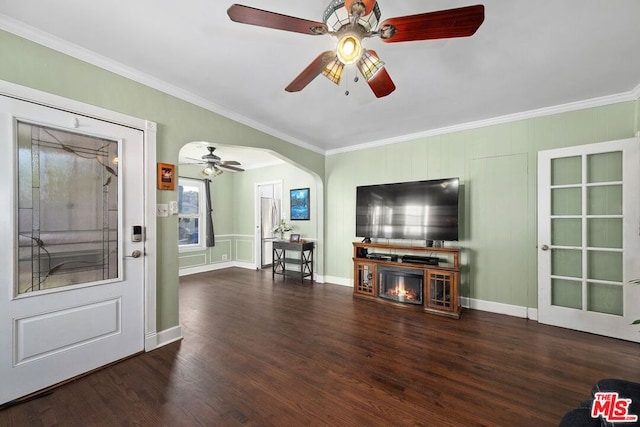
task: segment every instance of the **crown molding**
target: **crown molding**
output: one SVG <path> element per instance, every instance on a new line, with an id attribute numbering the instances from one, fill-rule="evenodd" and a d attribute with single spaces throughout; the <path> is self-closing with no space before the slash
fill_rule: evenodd
<path id="1" fill-rule="evenodd" d="M 269 135 L 305 149 L 324 155 L 324 150 L 253 120 L 237 112 L 216 104 L 197 95 L 108 58 L 30 26 L 0 13 L 0 29 L 77 59 L 111 72 L 175 97 L 205 109 Z"/>
<path id="2" fill-rule="evenodd" d="M 327 156 L 377 147 L 419 139 L 491 126 L 546 116 L 625 102 L 638 100 L 640 97 L 640 84 L 634 90 L 624 93 L 606 96 L 548 107 L 482 120 L 456 125 L 415 133 L 400 136 L 332 150 L 327 150 L 325 154 Z"/>

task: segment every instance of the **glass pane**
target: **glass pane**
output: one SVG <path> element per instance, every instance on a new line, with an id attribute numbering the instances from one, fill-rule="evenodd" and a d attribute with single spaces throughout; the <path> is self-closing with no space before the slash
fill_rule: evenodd
<path id="1" fill-rule="evenodd" d="M 587 156 L 587 182 L 589 183 L 622 181 L 622 152 L 612 152 L 608 153 L 604 153 L 594 154 Z"/>
<path id="2" fill-rule="evenodd" d="M 552 175 L 551 180 L 551 185 L 562 185 L 581 184 L 582 176 L 581 156 L 572 157 L 552 159 L 551 170 Z"/>
<path id="3" fill-rule="evenodd" d="M 199 200 L 200 200 L 199 187 L 195 186 L 187 185 L 179 185 L 178 203 L 179 207 L 179 215 L 197 215 L 200 213 Z"/>
<path id="4" fill-rule="evenodd" d="M 577 281 L 573 281 L 557 279 L 552 279 L 551 284 L 551 300 L 552 305 L 578 309 L 582 309 L 582 283 Z"/>
<path id="5" fill-rule="evenodd" d="M 552 189 L 552 198 L 551 215 L 582 215 L 582 192 L 581 188 L 562 188 L 560 189 Z"/>
<path id="6" fill-rule="evenodd" d="M 621 285 L 614 285 L 595 283 L 587 282 L 588 304 L 588 310 L 597 312 L 623 316 L 623 289 Z"/>
<path id="7" fill-rule="evenodd" d="M 189 218 L 179 217 L 178 222 L 179 220 L 179 245 L 195 245 L 199 244 L 199 218 Z"/>
<path id="8" fill-rule="evenodd" d="M 587 225 L 588 247 L 614 248 L 622 249 L 623 233 L 623 222 L 621 218 L 592 218 L 587 220 Z"/>
<path id="9" fill-rule="evenodd" d="M 553 249 L 551 257 L 551 264 L 552 275 L 557 276 L 571 277 L 582 278 L 582 250 L 560 249 Z"/>
<path id="10" fill-rule="evenodd" d="M 18 257 L 18 294 L 47 289 L 118 278 L 118 207 L 117 142 L 19 122 L 18 127 Z"/>
<path id="11" fill-rule="evenodd" d="M 582 219 L 564 219 L 552 219 L 552 244 L 562 246 L 582 246 Z"/>
<path id="12" fill-rule="evenodd" d="M 612 185 L 610 186 L 601 186 L 589 187 L 587 190 L 587 209 L 589 215 L 622 215 L 622 185 Z"/>
<path id="13" fill-rule="evenodd" d="M 587 258 L 588 265 L 587 267 L 589 279 L 608 280 L 606 281 L 622 282 L 623 274 L 623 259 L 622 252 L 615 252 L 597 251 L 588 251 Z"/>

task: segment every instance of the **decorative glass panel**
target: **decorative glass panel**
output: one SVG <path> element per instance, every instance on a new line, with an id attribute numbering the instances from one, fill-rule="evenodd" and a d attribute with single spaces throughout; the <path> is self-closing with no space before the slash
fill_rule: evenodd
<path id="1" fill-rule="evenodd" d="M 560 188 L 558 189 L 552 189 L 552 198 L 551 215 L 582 215 L 582 192 L 581 188 Z"/>
<path id="2" fill-rule="evenodd" d="M 587 158 L 588 183 L 609 182 L 613 182 L 622 181 L 622 152 L 611 152 L 609 153 L 603 153 L 588 155 Z"/>
<path id="3" fill-rule="evenodd" d="M 552 228 L 551 237 L 552 235 L 552 244 L 558 246 L 582 246 L 582 219 L 553 219 L 551 224 Z"/>
<path id="4" fill-rule="evenodd" d="M 587 188 L 587 194 L 588 206 L 587 211 L 588 215 L 622 215 L 622 209 L 623 198 L 622 193 L 622 185 L 612 185 L 608 186 L 595 186 Z"/>
<path id="5" fill-rule="evenodd" d="M 578 309 L 582 309 L 582 283 L 578 281 L 574 281 L 558 279 L 551 279 L 551 300 L 552 305 Z"/>
<path id="6" fill-rule="evenodd" d="M 571 277 L 582 278 L 582 250 L 553 249 L 551 257 L 551 269 L 552 275 L 557 276 Z"/>
<path id="7" fill-rule="evenodd" d="M 588 247 L 613 248 L 622 249 L 623 239 L 623 222 L 621 218 L 591 218 L 587 220 L 588 238 Z"/>
<path id="8" fill-rule="evenodd" d="M 587 255 L 588 269 L 588 279 L 606 280 L 609 281 L 622 282 L 623 276 L 623 259 L 622 252 L 613 252 L 590 250 Z"/>
<path id="9" fill-rule="evenodd" d="M 118 278 L 118 187 L 117 164 L 118 142 L 25 123 L 18 122 L 18 231 L 19 237 L 17 294 L 23 293 Z"/>
<path id="10" fill-rule="evenodd" d="M 580 184 L 582 179 L 582 158 L 579 156 L 572 157 L 552 159 L 551 170 L 552 177 L 551 182 L 552 185 L 567 185 Z"/>
<path id="11" fill-rule="evenodd" d="M 613 285 L 589 282 L 587 283 L 588 301 L 588 310 L 591 311 L 622 316 L 623 314 L 623 289 L 621 285 Z"/>

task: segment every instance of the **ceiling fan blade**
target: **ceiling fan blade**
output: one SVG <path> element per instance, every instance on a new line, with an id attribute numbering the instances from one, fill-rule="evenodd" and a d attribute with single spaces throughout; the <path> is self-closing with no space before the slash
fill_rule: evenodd
<path id="1" fill-rule="evenodd" d="M 200 163 L 206 163 L 201 159 L 197 159 L 189 157 L 185 157 L 185 159 L 192 160 L 193 160 Z"/>
<path id="2" fill-rule="evenodd" d="M 384 67 L 381 67 L 367 82 L 374 93 L 376 97 L 380 98 L 388 95 L 394 91 L 396 87 L 392 80 L 390 76 Z M 378 56 L 376 52 L 372 50 L 369 50 L 373 55 Z"/>
<path id="3" fill-rule="evenodd" d="M 220 168 L 230 170 L 239 172 L 243 172 L 245 170 L 243 169 L 235 166 L 220 164 L 216 165 Z"/>
<path id="4" fill-rule="evenodd" d="M 218 163 L 220 164 L 218 165 L 222 166 L 227 165 L 240 166 L 241 164 L 240 162 L 236 161 L 223 161 Z"/>
<path id="5" fill-rule="evenodd" d="M 263 27 L 312 35 L 320 35 L 328 32 L 328 28 L 325 23 L 312 21 L 246 6 L 242 5 L 234 4 L 227 10 L 228 15 L 232 21 L 247 24 Z"/>
<path id="6" fill-rule="evenodd" d="M 379 27 L 382 40 L 388 43 L 410 41 L 463 37 L 472 36 L 484 21 L 484 5 L 475 5 L 471 6 L 388 19 L 382 22 Z"/>
<path id="7" fill-rule="evenodd" d="M 326 51 L 322 53 L 293 80 L 285 89 L 288 92 L 297 92 L 303 89 L 316 77 L 321 74 L 326 65 L 335 58 L 335 52 L 331 51 Z"/>

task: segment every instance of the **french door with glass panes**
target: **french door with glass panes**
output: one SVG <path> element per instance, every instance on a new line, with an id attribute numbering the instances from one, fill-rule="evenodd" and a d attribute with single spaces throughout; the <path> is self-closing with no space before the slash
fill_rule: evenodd
<path id="1" fill-rule="evenodd" d="M 640 181 L 639 138 L 622 140 L 539 152 L 538 160 L 538 320 L 544 323 L 632 341 L 640 341 L 640 329 L 630 323 L 640 316 L 640 286 L 628 282 L 640 278 Z"/>
<path id="2" fill-rule="evenodd" d="M 144 346 L 144 260 L 143 213 L 143 136 L 141 131 L 0 95 L 0 166 L 5 182 L 0 188 L 0 257 L 3 267 L 0 284 L 0 404 L 37 391 L 143 350 Z"/>

